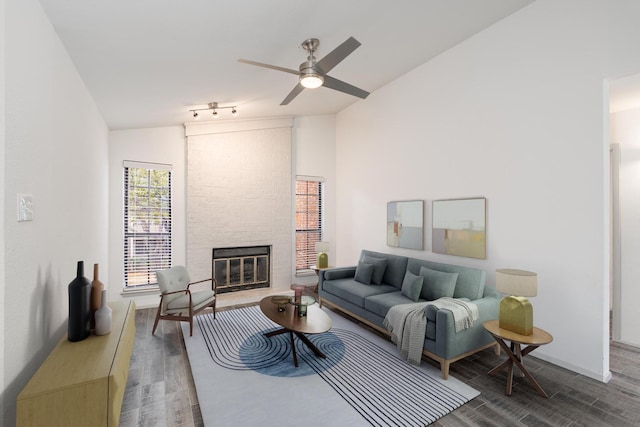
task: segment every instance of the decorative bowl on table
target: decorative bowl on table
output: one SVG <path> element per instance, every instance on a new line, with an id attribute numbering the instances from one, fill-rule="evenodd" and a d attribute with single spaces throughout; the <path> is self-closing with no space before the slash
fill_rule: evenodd
<path id="1" fill-rule="evenodd" d="M 283 313 L 286 309 L 287 304 L 289 303 L 290 299 L 288 296 L 278 295 L 279 296 L 274 296 L 271 298 L 271 302 L 278 305 L 278 311 Z"/>
<path id="2" fill-rule="evenodd" d="M 300 317 L 306 317 L 307 313 L 307 306 L 314 304 L 317 301 L 312 296 L 302 295 L 299 299 L 295 296 L 289 298 L 289 303 L 293 305 L 297 308 L 299 318 Z"/>

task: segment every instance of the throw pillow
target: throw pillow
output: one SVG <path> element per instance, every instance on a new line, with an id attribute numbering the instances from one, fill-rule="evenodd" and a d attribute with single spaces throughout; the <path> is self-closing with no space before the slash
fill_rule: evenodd
<path id="1" fill-rule="evenodd" d="M 420 295 L 423 285 L 423 277 L 415 275 L 407 271 L 405 274 L 401 290 L 401 294 L 405 296 L 413 301 L 418 302 Z"/>
<path id="2" fill-rule="evenodd" d="M 355 280 L 361 283 L 366 284 L 371 284 L 371 280 L 374 270 L 374 266 L 370 264 L 362 263 L 364 262 L 359 262 L 356 268 L 355 276 Z"/>
<path id="3" fill-rule="evenodd" d="M 458 276 L 458 273 L 451 273 L 432 270 L 425 267 L 421 267 L 420 274 L 424 279 L 421 295 L 424 300 L 431 301 L 443 297 L 453 297 Z"/>
<path id="4" fill-rule="evenodd" d="M 367 255 L 363 255 L 362 262 L 373 265 L 374 269 L 373 275 L 371 281 L 373 283 L 377 285 L 381 285 L 382 281 L 386 267 L 387 260 L 383 258 L 379 258 L 373 257 Z"/>

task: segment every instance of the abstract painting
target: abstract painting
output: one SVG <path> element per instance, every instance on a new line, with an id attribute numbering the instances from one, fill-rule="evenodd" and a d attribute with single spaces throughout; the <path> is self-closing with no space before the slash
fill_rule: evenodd
<path id="1" fill-rule="evenodd" d="M 414 201 L 395 201 L 387 203 L 387 246 L 421 250 L 423 249 L 423 220 L 424 216 L 423 209 L 424 204 L 422 200 Z"/>
<path id="2" fill-rule="evenodd" d="M 486 259 L 486 198 L 470 198 L 466 199 L 438 200 L 432 203 L 432 236 L 433 252 L 437 253 L 482 259 Z"/>

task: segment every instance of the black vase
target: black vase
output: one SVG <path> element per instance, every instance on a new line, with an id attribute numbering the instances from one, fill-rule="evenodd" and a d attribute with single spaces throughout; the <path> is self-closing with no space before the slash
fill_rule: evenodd
<path id="1" fill-rule="evenodd" d="M 84 261 L 78 261 L 77 268 L 77 277 L 68 285 L 69 303 L 68 340 L 74 342 L 83 340 L 90 335 L 90 307 L 91 283 L 84 275 Z"/>

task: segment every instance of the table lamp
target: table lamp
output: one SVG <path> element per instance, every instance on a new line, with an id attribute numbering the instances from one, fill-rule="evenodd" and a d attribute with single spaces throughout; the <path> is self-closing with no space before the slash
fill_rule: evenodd
<path id="1" fill-rule="evenodd" d="M 316 268 L 328 268 L 328 257 L 327 253 L 330 247 L 329 242 L 315 242 L 315 249 L 317 253 L 316 264 Z"/>
<path id="2" fill-rule="evenodd" d="M 526 297 L 532 297 L 537 295 L 537 274 L 529 271 L 510 269 L 496 269 L 496 289 L 500 292 L 509 295 L 502 299 L 500 303 L 499 320 L 499 327 L 523 335 L 531 335 L 533 332 L 533 311 L 532 306 Z"/>

